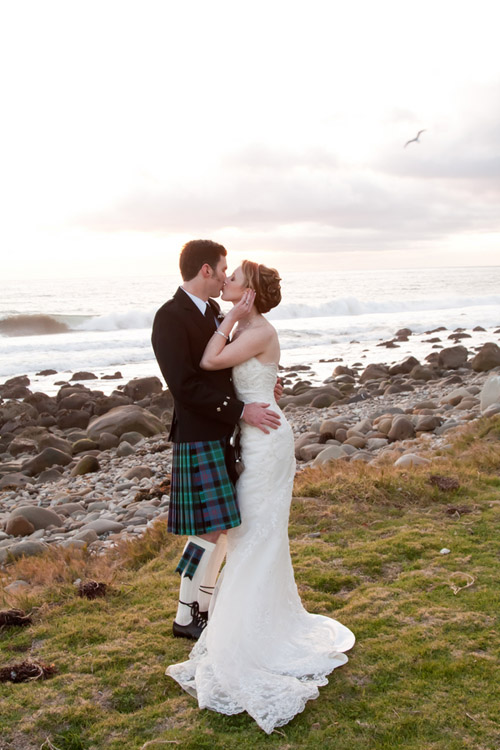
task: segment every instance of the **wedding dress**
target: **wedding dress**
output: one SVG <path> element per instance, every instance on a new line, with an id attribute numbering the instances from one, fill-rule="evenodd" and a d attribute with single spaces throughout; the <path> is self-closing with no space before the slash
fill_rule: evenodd
<path id="1" fill-rule="evenodd" d="M 334 619 L 309 613 L 303 608 L 294 579 L 289 549 L 288 522 L 295 467 L 293 434 L 290 426 L 281 413 L 281 426 L 267 435 L 257 428 L 242 423 L 242 455 L 245 468 L 237 483 L 237 494 L 242 520 L 241 525 L 227 532 L 228 547 L 226 564 L 219 578 L 211 607 L 208 625 L 192 650 L 188 661 L 170 666 L 165 671 L 189 693 L 198 699 L 199 706 L 228 715 L 247 711 L 267 734 L 287 723 L 304 708 L 307 701 L 318 696 L 318 687 L 327 684 L 326 674 L 347 662 L 344 652 L 353 646 L 355 639 L 351 631 Z M 247 403 L 255 401 L 269 403 L 278 411 L 273 394 L 277 373 L 276 365 L 252 358 L 233 368 L 233 380 L 238 398 Z"/>

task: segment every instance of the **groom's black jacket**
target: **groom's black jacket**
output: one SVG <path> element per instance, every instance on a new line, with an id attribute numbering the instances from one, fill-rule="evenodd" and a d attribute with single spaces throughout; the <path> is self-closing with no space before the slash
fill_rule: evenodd
<path id="1" fill-rule="evenodd" d="M 229 369 L 210 371 L 203 370 L 198 366 L 206 346 L 213 333 L 213 325 L 203 315 L 186 293 L 179 288 L 172 299 L 166 302 L 156 313 L 153 325 L 152 344 L 157 361 L 174 400 L 174 413 L 169 437 L 174 442 L 194 442 L 220 439 L 231 433 L 242 413 L 243 403 L 236 398 Z M 209 300 L 216 317 L 221 310 L 215 301 Z"/>

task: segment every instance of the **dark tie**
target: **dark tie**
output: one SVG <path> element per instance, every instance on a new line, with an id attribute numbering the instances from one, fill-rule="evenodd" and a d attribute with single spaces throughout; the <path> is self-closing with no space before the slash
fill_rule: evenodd
<path id="1" fill-rule="evenodd" d="M 217 328 L 215 317 L 212 309 L 209 303 L 207 303 L 205 313 L 205 318 L 210 322 L 211 328 L 212 328 L 214 332 Z"/>

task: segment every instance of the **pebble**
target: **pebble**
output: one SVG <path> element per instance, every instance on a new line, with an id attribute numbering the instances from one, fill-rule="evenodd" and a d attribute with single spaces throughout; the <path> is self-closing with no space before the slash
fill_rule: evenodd
<path id="1" fill-rule="evenodd" d="M 79 456 L 68 465 L 56 468 L 57 484 L 37 478 L 22 478 L 15 489 L 0 491 L 0 548 L 0 562 L 5 561 L 9 552 L 35 554 L 51 545 L 81 548 L 89 545 L 98 551 L 114 545 L 118 536 L 140 536 L 157 519 L 166 520 L 169 503 L 168 492 L 159 497 L 149 495 L 148 491 L 163 482 L 171 470 L 171 446 L 161 449 L 167 439 L 165 433 L 135 441 L 136 435 L 124 434 L 118 446 L 118 438 L 111 436 L 106 448 L 98 453 L 98 469 L 91 455 Z M 414 380 L 408 375 L 392 376 L 392 383 L 398 386 L 398 393 L 387 393 L 388 375 L 379 380 L 366 381 L 349 402 L 337 403 L 320 409 L 305 405 L 290 404 L 285 410 L 295 436 L 298 467 L 320 465 L 328 460 L 361 461 L 376 464 L 388 460 L 406 468 L 428 463 L 434 449 L 446 450 L 449 443 L 448 431 L 480 416 L 482 389 L 487 377 L 499 377 L 494 373 L 477 373 L 464 367 L 440 378 L 428 381 Z M 6 534 L 5 525 L 10 514 L 24 506 L 49 510 L 61 525 L 38 529 L 23 539 Z M 20 478 L 19 470 L 27 456 L 18 459 L 6 454 L 3 466 L 12 469 L 11 479 Z M 87 459 L 96 469 L 93 473 L 71 476 L 71 470 L 80 460 Z M 73 442 L 87 438 L 86 432 L 72 429 L 63 434 Z M 493 402 L 486 407 L 488 413 L 499 413 L 500 404 Z M 4 486 L 9 484 L 9 474 L 2 479 Z M 348 376 L 354 380 L 355 370 Z"/>

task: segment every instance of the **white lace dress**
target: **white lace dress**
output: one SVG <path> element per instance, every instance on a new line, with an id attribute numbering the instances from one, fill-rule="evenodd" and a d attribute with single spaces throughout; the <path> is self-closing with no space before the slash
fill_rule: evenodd
<path id="1" fill-rule="evenodd" d="M 306 702 L 318 696 L 318 687 L 327 684 L 326 674 L 349 661 L 344 653 L 354 645 L 353 632 L 332 618 L 308 613 L 303 607 L 295 583 L 289 550 L 288 523 L 295 467 L 293 433 L 282 414 L 281 426 L 267 435 L 255 428 L 242 423 L 242 453 L 245 469 L 237 483 L 237 494 L 242 520 L 241 526 L 228 531 L 228 548 L 226 564 L 218 581 L 207 627 L 192 650 L 188 661 L 170 666 L 165 671 L 198 700 L 199 706 L 225 714 L 247 711 L 267 734 L 288 722 L 305 707 Z M 257 401 L 269 403 L 278 411 L 273 395 L 277 367 L 253 358 L 233 368 L 233 380 L 238 397 L 246 403 Z"/>

